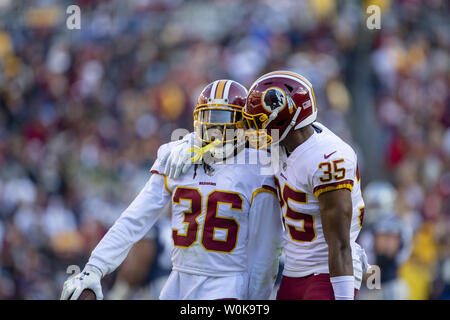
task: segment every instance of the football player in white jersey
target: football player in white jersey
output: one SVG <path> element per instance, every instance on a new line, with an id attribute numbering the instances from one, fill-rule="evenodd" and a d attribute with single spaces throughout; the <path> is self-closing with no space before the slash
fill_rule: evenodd
<path id="1" fill-rule="evenodd" d="M 133 244 L 143 237 L 159 217 L 168 202 L 172 203 L 172 232 L 174 247 L 172 254 L 172 271 L 160 295 L 160 299 L 266 299 L 270 296 L 277 271 L 282 229 L 280 217 L 280 207 L 272 175 L 262 175 L 259 164 L 240 164 L 228 160 L 239 155 L 249 156 L 262 152 L 245 148 L 241 135 L 237 134 L 233 139 L 226 140 L 225 129 L 237 129 L 247 94 L 246 88 L 233 80 L 219 80 L 207 85 L 200 95 L 194 113 L 194 125 L 196 134 L 190 134 L 188 138 L 162 145 L 158 151 L 158 156 L 151 170 L 152 175 L 143 189 L 115 223 L 93 251 L 87 264 L 81 273 L 65 282 L 61 299 L 77 299 L 84 289 L 92 289 L 99 300 L 103 298 L 100 279 L 115 270 L 124 260 Z M 218 135 L 212 136 L 210 128 L 222 134 L 221 144 L 211 150 L 208 163 L 188 167 L 188 173 L 178 179 L 168 178 L 164 173 L 165 161 L 173 148 L 191 139 L 200 141 L 204 145 L 211 143 Z"/>
<path id="2" fill-rule="evenodd" d="M 285 261 L 282 280 L 277 295 L 277 299 L 343 299 L 352 300 L 360 286 L 366 261 L 364 251 L 355 241 L 361 229 L 364 215 L 364 204 L 361 194 L 359 173 L 356 154 L 350 146 L 323 125 L 315 121 L 317 114 L 317 107 L 312 86 L 308 80 L 296 73 L 285 71 L 276 71 L 264 75 L 255 81 L 250 89 L 243 115 L 247 126 L 251 144 L 257 148 L 263 148 L 271 144 L 279 144 L 282 150 L 276 180 L 280 202 L 282 207 L 285 245 Z"/>

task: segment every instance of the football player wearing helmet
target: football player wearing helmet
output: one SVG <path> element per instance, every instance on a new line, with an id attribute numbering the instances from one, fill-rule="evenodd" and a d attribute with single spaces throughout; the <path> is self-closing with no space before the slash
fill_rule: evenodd
<path id="1" fill-rule="evenodd" d="M 285 249 L 285 264 L 277 299 L 353 299 L 362 279 L 364 251 L 355 241 L 361 229 L 364 211 L 364 203 L 361 195 L 359 174 L 356 155 L 352 148 L 322 124 L 315 122 L 318 110 L 312 84 L 301 75 L 286 71 L 275 71 L 264 75 L 257 79 L 251 87 L 243 114 L 249 138 L 252 146 L 259 149 L 272 145 L 279 145 L 281 150 L 279 167 L 275 178 L 283 214 Z"/>
<path id="2" fill-rule="evenodd" d="M 93 251 L 87 265 L 89 274 L 99 275 L 86 282 L 86 277 L 73 277 L 64 287 L 62 298 L 76 299 L 85 288 L 99 288 L 101 278 L 115 270 L 124 260 L 133 244 L 143 237 L 158 219 L 167 203 L 172 202 L 172 235 L 174 247 L 171 254 L 172 271 L 160 295 L 160 299 L 266 299 L 270 296 L 277 271 L 282 229 L 280 217 L 280 209 L 273 177 L 261 174 L 259 165 L 231 163 L 223 160 L 235 157 L 240 153 L 262 153 L 258 151 L 240 148 L 242 134 L 237 133 L 230 137 L 225 133 L 226 129 L 238 130 L 247 94 L 246 88 L 233 80 L 219 80 L 207 85 L 200 95 L 194 113 L 195 132 L 182 140 L 162 145 L 158 151 L 158 157 L 151 169 L 151 177 L 141 192 L 122 214 Z M 185 175 L 177 180 L 164 175 L 164 162 L 176 147 L 197 144 L 204 147 L 212 146 L 207 153 L 202 155 L 200 164 L 189 166 Z M 203 170 L 196 169 L 203 164 Z"/>
<path id="3" fill-rule="evenodd" d="M 218 80 L 205 87 L 198 97 L 197 105 L 194 110 L 194 133 L 188 134 L 181 140 L 176 142 L 170 152 L 167 152 L 161 159 L 161 165 L 165 167 L 163 172 L 167 177 L 175 179 L 182 174 L 185 174 L 193 163 L 200 164 L 206 167 L 212 162 L 221 161 L 239 153 L 245 146 L 245 138 L 242 117 L 242 110 L 246 100 L 247 89 L 237 82 L 229 80 Z"/>

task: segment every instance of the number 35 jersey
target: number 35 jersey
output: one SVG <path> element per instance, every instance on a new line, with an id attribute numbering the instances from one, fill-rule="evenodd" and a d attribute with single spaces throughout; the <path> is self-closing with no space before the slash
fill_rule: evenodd
<path id="1" fill-rule="evenodd" d="M 328 264 L 328 246 L 324 237 L 320 214 L 318 197 L 325 192 L 342 189 L 348 189 L 351 193 L 353 211 L 350 232 L 350 241 L 352 248 L 353 264 L 355 280 L 355 287 L 359 289 L 362 273 L 362 268 L 359 255 L 361 249 L 355 241 L 361 229 L 364 211 L 364 204 L 361 194 L 359 173 L 356 154 L 351 147 L 320 123 L 314 122 L 314 134 L 292 152 L 288 158 L 284 153 L 280 157 L 280 165 L 275 179 L 279 192 L 279 196 L 282 207 L 283 217 L 285 248 L 285 262 L 283 275 L 290 277 L 301 277 L 316 273 L 329 273 Z"/>

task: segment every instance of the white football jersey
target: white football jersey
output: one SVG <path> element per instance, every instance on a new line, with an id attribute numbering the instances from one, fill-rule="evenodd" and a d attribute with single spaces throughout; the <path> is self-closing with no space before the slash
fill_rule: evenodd
<path id="1" fill-rule="evenodd" d="M 214 276 L 247 271 L 247 245 L 249 237 L 250 210 L 252 206 L 263 208 L 255 196 L 261 192 L 269 193 L 276 201 L 276 189 L 272 175 L 260 175 L 260 167 L 255 164 L 234 164 L 218 163 L 208 168 L 201 165 L 191 167 L 187 173 L 176 179 L 167 178 L 166 183 L 172 199 L 172 234 L 174 245 L 172 256 L 173 269 L 194 274 Z M 160 168 L 157 161 L 152 168 L 153 173 L 161 172 L 164 168 Z M 253 153 L 258 151 L 250 149 L 244 149 L 244 153 Z M 269 210 L 271 215 L 281 214 L 277 211 Z M 263 234 L 268 230 L 257 230 Z M 255 212 L 259 215 L 265 213 Z"/>
<path id="2" fill-rule="evenodd" d="M 355 281 L 355 287 L 359 290 L 362 274 L 362 268 L 359 256 L 360 247 L 355 241 L 361 229 L 364 212 L 364 204 L 361 194 L 359 173 L 356 154 L 351 147 L 320 123 L 315 122 L 313 126 L 315 131 L 313 135 L 295 149 L 287 158 L 286 154 L 281 154 L 279 169 L 276 175 L 276 183 L 279 191 L 283 214 L 285 249 L 285 261 L 283 275 L 291 277 L 301 277 L 316 273 L 329 273 L 328 264 L 328 246 L 324 237 L 320 214 L 318 197 L 324 192 L 341 189 L 347 189 L 351 191 L 353 210 L 350 233 Z"/>
<path id="3" fill-rule="evenodd" d="M 248 293 L 249 299 L 267 299 L 271 293 L 274 277 L 277 272 L 282 233 L 280 208 L 272 175 L 261 174 L 261 166 L 257 164 L 247 164 L 217 163 L 207 168 L 202 165 L 192 166 L 186 174 L 176 179 L 171 179 L 161 174 L 165 170 L 160 161 L 176 142 L 172 142 L 161 146 L 158 152 L 158 157 L 151 169 L 152 175 L 146 186 L 108 232 L 93 252 L 88 263 L 96 266 L 105 274 L 111 272 L 123 261 L 132 245 L 145 235 L 161 214 L 162 209 L 170 200 L 172 208 L 172 235 L 174 247 L 171 256 L 173 270 L 196 275 L 216 277 L 247 273 L 249 278 Z M 259 155 L 261 151 L 245 149 L 239 154 L 247 157 Z"/>

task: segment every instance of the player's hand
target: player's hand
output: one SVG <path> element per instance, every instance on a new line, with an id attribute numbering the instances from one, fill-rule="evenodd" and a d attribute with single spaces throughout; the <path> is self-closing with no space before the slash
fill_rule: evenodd
<path id="1" fill-rule="evenodd" d="M 70 300 L 77 300 L 81 293 L 86 289 L 91 289 L 95 293 L 97 301 L 103 299 L 101 284 L 102 275 L 99 269 L 93 266 L 86 265 L 82 272 L 75 276 L 69 279 L 64 283 L 63 289 L 60 300 L 68 300 L 70 296 Z"/>
<path id="2" fill-rule="evenodd" d="M 192 154 L 190 150 L 191 145 L 188 139 L 183 139 L 176 145 L 172 148 L 171 152 L 167 154 L 167 159 L 164 159 L 166 163 L 164 173 L 168 177 L 174 179 L 178 178 L 181 175 L 186 173 L 189 169 L 193 163 L 191 160 Z"/>

